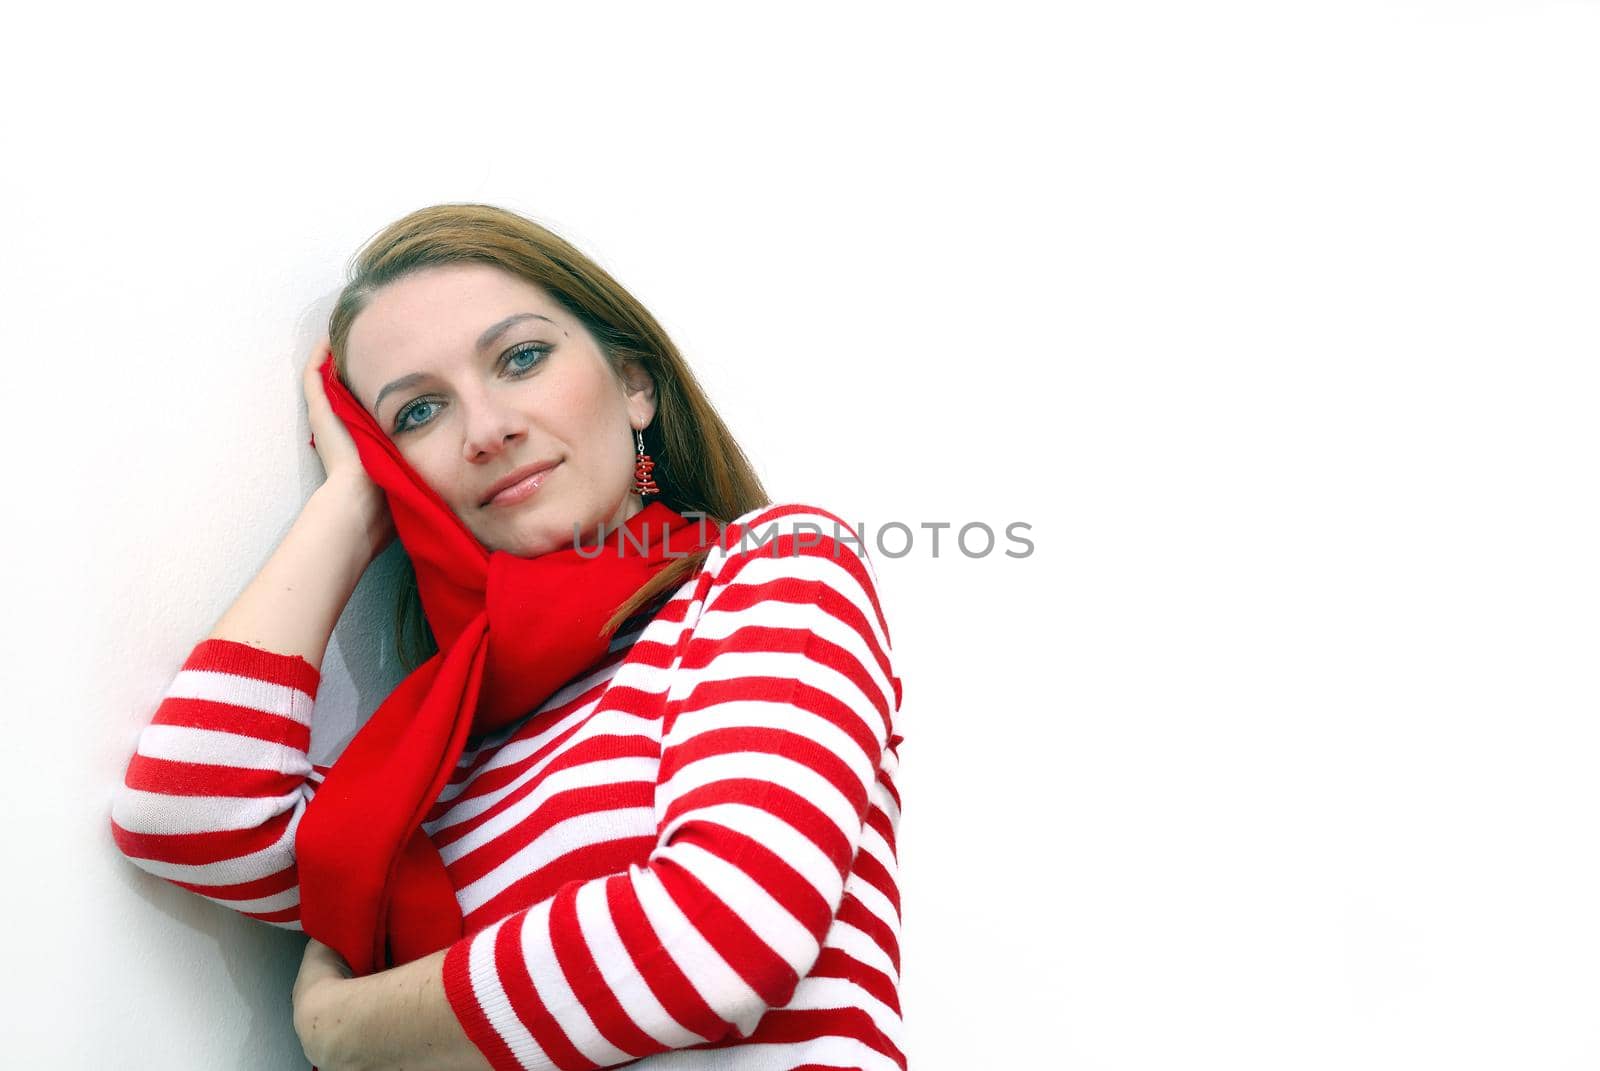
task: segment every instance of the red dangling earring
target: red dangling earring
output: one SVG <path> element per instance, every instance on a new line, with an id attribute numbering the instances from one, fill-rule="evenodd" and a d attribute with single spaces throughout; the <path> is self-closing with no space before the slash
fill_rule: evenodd
<path id="1" fill-rule="evenodd" d="M 645 454 L 642 431 L 635 428 L 637 455 L 633 493 L 643 496 L 659 494 L 659 489 L 650 475 L 655 464 L 649 455 Z"/>

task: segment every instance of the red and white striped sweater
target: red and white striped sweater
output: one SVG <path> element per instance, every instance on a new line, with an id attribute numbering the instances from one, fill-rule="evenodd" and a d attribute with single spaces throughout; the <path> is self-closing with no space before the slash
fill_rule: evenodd
<path id="1" fill-rule="evenodd" d="M 464 1030 L 498 1070 L 587 1069 L 625 1064 L 641 1069 L 905 1068 L 898 994 L 899 918 L 895 846 L 900 804 L 894 785 L 900 688 L 870 563 L 845 521 L 816 507 L 776 504 L 735 519 L 749 540 L 712 549 L 702 570 L 619 630 L 601 667 L 568 684 L 526 719 L 470 744 L 423 825 L 444 858 L 468 932 L 447 951 L 445 989 Z M 319 672 L 304 660 L 221 639 L 198 644 L 142 735 L 112 809 L 112 830 L 123 853 L 151 873 L 264 922 L 300 930 L 294 840 L 298 821 L 326 771 L 306 757 Z"/>

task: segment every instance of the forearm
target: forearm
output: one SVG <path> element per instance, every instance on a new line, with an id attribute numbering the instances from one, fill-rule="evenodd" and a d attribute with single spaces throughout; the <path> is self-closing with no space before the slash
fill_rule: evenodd
<path id="1" fill-rule="evenodd" d="M 308 758 L 310 713 L 318 687 L 318 672 L 303 660 L 225 640 L 204 640 L 189 654 L 148 726 L 139 735 L 137 747 L 112 801 L 112 835 L 124 854 L 144 870 L 247 915 L 275 925 L 298 929 L 299 900 L 293 847 L 294 825 L 308 798 L 306 779 L 314 769 Z"/>
<path id="2" fill-rule="evenodd" d="M 490 1071 L 491 1065 L 463 1031 L 450 1006 L 443 984 L 442 971 L 445 949 L 421 959 L 361 978 L 339 980 L 325 989 L 321 1003 L 313 1001 L 306 1013 L 305 1034 L 316 1039 L 317 1052 L 307 1052 L 324 1071 L 371 1071 L 404 1067 L 408 1071 Z"/>
<path id="3" fill-rule="evenodd" d="M 357 583 L 377 552 L 377 529 L 371 504 L 352 494 L 343 483 L 331 480 L 318 487 L 270 558 L 215 626 L 209 638 L 231 640 L 286 655 L 299 655 L 314 667 L 320 666 L 332 630 Z"/>

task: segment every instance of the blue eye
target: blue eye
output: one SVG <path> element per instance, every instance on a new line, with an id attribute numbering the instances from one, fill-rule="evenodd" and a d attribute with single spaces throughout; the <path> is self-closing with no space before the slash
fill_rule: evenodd
<path id="1" fill-rule="evenodd" d="M 424 399 L 420 399 L 409 404 L 396 414 L 395 423 L 395 433 L 403 432 L 422 425 L 408 423 L 408 418 L 419 411 L 428 407 L 437 407 L 438 403 Z"/>
<path id="2" fill-rule="evenodd" d="M 547 344 L 537 343 L 526 343 L 513 348 L 506 356 L 506 363 L 508 367 L 514 367 L 519 374 L 527 371 L 538 364 L 542 359 L 553 347 Z M 531 355 L 531 359 L 522 364 L 516 364 L 517 358 Z"/>
<path id="3" fill-rule="evenodd" d="M 503 362 L 512 378 L 521 378 L 533 370 L 554 347 L 544 343 L 525 343 L 513 348 L 504 355 Z M 428 411 L 430 407 L 437 409 L 440 403 L 424 398 L 419 398 L 406 405 L 396 414 L 394 435 L 423 426 L 432 418 L 431 410 L 426 417 L 415 422 L 410 422 L 411 417 L 421 411 Z"/>

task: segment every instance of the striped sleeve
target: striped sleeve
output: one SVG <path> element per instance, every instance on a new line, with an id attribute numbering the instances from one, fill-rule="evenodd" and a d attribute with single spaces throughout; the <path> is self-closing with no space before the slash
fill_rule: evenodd
<path id="1" fill-rule="evenodd" d="M 892 738 L 900 691 L 871 567 L 858 543 L 827 535 L 834 516 L 807 506 L 756 511 L 761 521 L 783 521 L 767 542 L 721 546 L 709 555 L 696 594 L 702 604 L 669 685 L 655 800 L 657 840 L 646 864 L 600 879 L 570 882 L 549 899 L 452 944 L 443 965 L 446 993 L 463 1028 L 497 1071 L 580 1070 L 616 1065 L 666 1050 L 747 1039 L 767 1010 L 784 1006 L 817 962 L 860 846 L 880 762 Z M 790 523 L 805 518 L 820 534 Z"/>
<path id="2" fill-rule="evenodd" d="M 285 929 L 300 930 L 298 881 L 292 848 L 299 819 L 326 769 L 308 761 L 312 707 L 320 679 L 318 671 L 303 658 L 266 651 L 230 640 L 206 639 L 194 649 L 171 684 L 149 725 L 143 729 L 112 806 L 111 831 L 120 850 L 140 868 L 243 914 Z"/>

